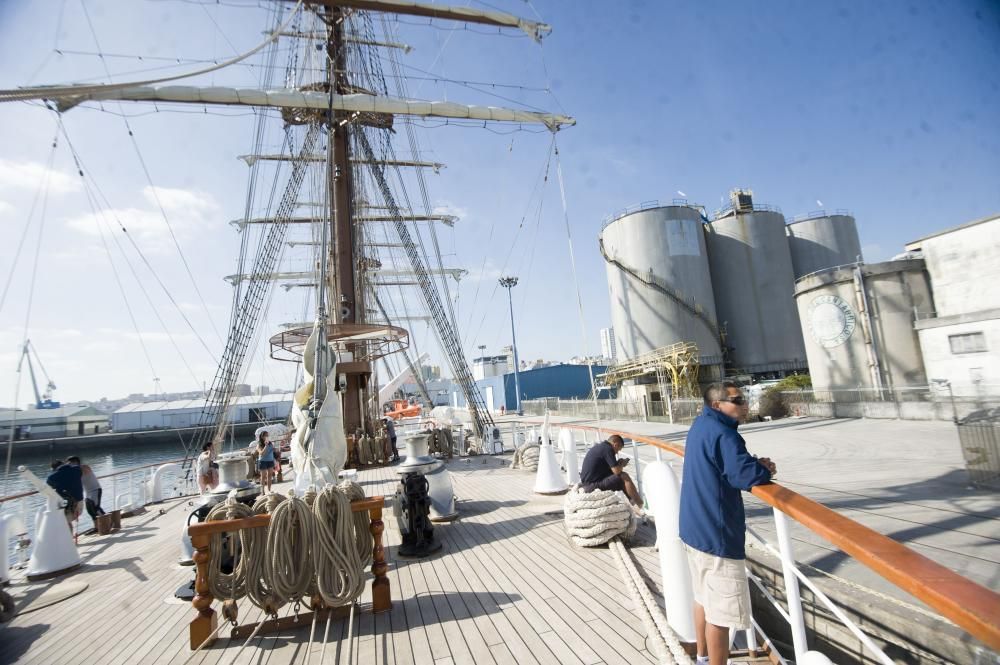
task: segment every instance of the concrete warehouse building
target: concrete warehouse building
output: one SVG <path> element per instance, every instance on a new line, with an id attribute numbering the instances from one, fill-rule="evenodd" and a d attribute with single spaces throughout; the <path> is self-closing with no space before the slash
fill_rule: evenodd
<path id="1" fill-rule="evenodd" d="M 1000 292 L 996 287 L 1000 278 L 1000 216 L 993 215 L 910 242 L 906 246 L 907 252 L 922 256 L 929 276 L 934 298 L 934 309 L 917 312 L 916 328 L 928 379 L 950 386 L 955 396 L 973 397 L 1000 393 Z"/>
<path id="2" fill-rule="evenodd" d="M 194 427 L 208 423 L 203 413 L 205 405 L 204 399 L 137 403 L 126 405 L 112 414 L 111 421 L 112 429 L 117 432 Z M 293 393 L 275 393 L 261 396 L 249 396 L 236 398 L 229 407 L 228 421 L 235 424 L 245 423 L 283 421 L 290 415 Z"/>

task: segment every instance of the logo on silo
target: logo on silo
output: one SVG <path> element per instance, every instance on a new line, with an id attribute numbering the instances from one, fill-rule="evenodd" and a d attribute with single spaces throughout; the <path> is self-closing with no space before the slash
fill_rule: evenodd
<path id="1" fill-rule="evenodd" d="M 822 347 L 831 348 L 843 344 L 852 334 L 856 325 L 856 315 L 849 304 L 841 298 L 835 295 L 823 295 L 815 297 L 810 304 L 809 313 L 809 325 L 812 336 Z"/>

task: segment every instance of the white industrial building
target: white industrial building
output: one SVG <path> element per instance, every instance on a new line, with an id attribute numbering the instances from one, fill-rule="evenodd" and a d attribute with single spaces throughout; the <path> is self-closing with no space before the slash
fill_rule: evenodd
<path id="1" fill-rule="evenodd" d="M 113 413 L 111 417 L 111 427 L 116 432 L 136 431 L 141 430 L 183 428 L 209 424 L 204 414 L 205 404 L 204 399 L 135 403 L 124 406 Z M 245 423 L 283 421 L 290 415 L 293 393 L 276 393 L 259 396 L 237 397 L 228 409 L 228 421 L 235 424 Z"/>
<path id="2" fill-rule="evenodd" d="M 0 410 L 0 440 L 10 440 L 12 423 L 14 431 L 14 440 L 49 438 L 97 434 L 107 432 L 109 424 L 108 414 L 90 406 L 70 405 L 49 409 L 38 409 L 34 408 L 13 412 L 8 409 Z"/>
<path id="3" fill-rule="evenodd" d="M 910 242 L 906 246 L 907 251 L 922 254 L 934 294 L 934 312 L 917 312 L 916 329 L 918 333 L 928 380 L 950 386 L 955 396 L 976 396 L 1000 393 L 1000 293 L 995 286 L 1000 280 L 1000 216 L 993 215 Z"/>

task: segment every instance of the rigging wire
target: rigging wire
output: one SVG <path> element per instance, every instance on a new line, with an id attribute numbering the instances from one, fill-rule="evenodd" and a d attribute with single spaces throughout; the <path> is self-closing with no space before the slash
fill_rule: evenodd
<path id="1" fill-rule="evenodd" d="M 33 222 L 35 209 L 43 190 L 40 186 L 36 191 L 32 201 L 28 216 L 28 220 L 23 230 L 16 249 L 15 254 L 10 266 L 7 279 L 0 297 L 0 312 L 2 312 L 11 285 L 13 281 L 17 266 L 28 234 Z M 58 146 L 58 131 L 52 142 L 49 155 L 46 162 L 45 174 L 43 182 L 47 182 L 54 160 L 55 153 Z"/>
<path id="2" fill-rule="evenodd" d="M 40 94 L 44 93 L 44 98 L 53 98 L 63 96 L 83 95 L 138 86 L 144 86 L 184 79 L 211 73 L 240 62 L 250 57 L 278 39 L 279 33 L 283 31 L 302 7 L 304 0 L 298 0 L 290 15 L 284 24 L 267 36 L 265 40 L 250 50 L 224 62 L 199 70 L 161 78 L 106 85 L 72 86 L 59 85 L 28 89 L 12 89 L 0 90 L 0 101 L 12 101 L 32 99 L 38 99 Z"/>
<path id="3" fill-rule="evenodd" d="M 98 225 L 103 222 L 107 228 L 109 234 L 116 245 L 131 273 L 136 284 L 145 297 L 147 302 L 185 367 L 191 375 L 197 386 L 198 378 L 191 367 L 187 359 L 160 315 L 159 310 L 153 302 L 151 297 L 139 277 L 132 263 L 128 258 L 124 248 L 116 235 L 111 231 L 111 227 L 89 183 L 84 176 L 84 171 L 78 159 L 74 153 L 73 158 L 84 187 L 84 192 L 92 212 Z M 145 345 L 140 334 L 139 338 L 145 352 Z M 154 368 L 154 377 L 157 376 Z M 104 236 L 102 231 L 102 241 Z"/>
<path id="4" fill-rule="evenodd" d="M 135 152 L 150 189 L 152 197 L 168 230 L 170 237 L 204 311 L 208 321 L 220 342 L 222 338 L 214 319 L 210 314 L 207 304 L 194 276 L 186 257 L 160 198 L 159 191 L 152 179 L 151 174 L 141 151 L 128 118 L 123 115 L 122 119 Z M 100 42 L 85 3 L 81 0 L 81 6 L 88 26 L 97 49 L 101 50 Z M 106 62 L 102 57 L 101 61 L 109 82 L 113 84 L 113 79 Z M 117 106 L 122 107 L 120 100 Z"/>
<path id="5" fill-rule="evenodd" d="M 23 353 L 27 354 L 28 333 L 33 305 L 36 281 L 44 231 L 50 182 L 51 170 L 58 144 L 58 130 L 53 140 L 48 163 L 39 192 L 32 205 L 28 225 L 30 226 L 34 213 L 35 205 L 40 199 L 41 203 L 37 241 L 34 259 L 31 270 L 23 329 L 21 346 Z M 10 470 L 14 440 L 16 429 L 17 407 L 19 401 L 23 355 L 22 360 L 18 362 L 14 395 L 14 402 L 11 409 L 10 436 L 7 447 L 7 453 L 5 466 L 3 491 L 2 496 L 7 496 L 10 477 Z"/>
<path id="6" fill-rule="evenodd" d="M 194 334 L 204 349 L 214 361 L 215 356 L 191 321 L 186 315 L 168 288 L 119 218 L 115 214 L 114 219 L 134 250 L 150 272 L 178 313 Z M 83 162 L 73 145 L 61 117 L 57 115 L 60 130 L 75 161 L 78 165 L 82 177 L 86 170 L 82 167 Z M 109 210 L 114 210 L 95 179 L 91 175 L 89 182 L 100 199 Z"/>

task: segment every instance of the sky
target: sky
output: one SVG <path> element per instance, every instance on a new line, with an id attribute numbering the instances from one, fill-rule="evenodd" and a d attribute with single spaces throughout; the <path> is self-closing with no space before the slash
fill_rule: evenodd
<path id="1" fill-rule="evenodd" d="M 600 351 L 599 330 L 610 323 L 606 273 L 596 242 L 604 217 L 640 202 L 683 197 L 714 211 L 734 187 L 752 188 L 757 202 L 777 205 L 789 217 L 819 209 L 849 209 L 856 217 L 866 261 L 888 260 L 912 239 L 1000 211 L 1000 5 L 994 2 L 593 2 L 497 0 L 465 3 L 544 20 L 554 28 L 539 46 L 522 33 L 412 18 L 388 23 L 414 51 L 399 56 L 411 97 L 555 111 L 573 116 L 578 124 L 555 135 L 533 129 L 416 122 L 421 157 L 448 165 L 425 179 L 432 208 L 460 216 L 454 228 L 438 228 L 443 262 L 469 271 L 451 295 L 467 356 L 497 353 L 511 338 L 506 294 L 495 282 L 502 274 L 520 277 L 512 293 L 520 358 L 561 361 Z M 0 405 L 32 402 L 27 373 L 16 374 L 22 341 L 30 337 L 61 401 L 199 389 L 212 381 L 228 321 L 232 290 L 222 277 L 235 273 L 241 235 L 230 225 L 246 208 L 248 168 L 235 157 L 252 149 L 255 115 L 248 109 L 89 103 L 61 114 L 66 135 L 58 135 L 55 114 L 34 104 L 0 104 Z M 7 1 L 0 6 L 0 88 L 73 81 L 134 80 L 198 68 L 258 45 L 270 24 L 270 3 L 181 0 Z M 295 380 L 294 364 L 271 360 L 260 342 L 248 362 L 247 383 L 289 388 Z M 277 289 L 261 330 L 268 336 L 283 322 L 311 319 L 304 293 Z M 197 84 L 256 86 L 261 76 L 261 55 L 242 64 L 196 79 Z M 445 365 L 427 324 L 410 323 L 412 344 Z M 289 249 L 281 265 L 286 270 L 307 270 L 310 257 Z M 280 147 L 281 128 L 273 122 L 264 137 L 265 148 Z M 399 124 L 395 140 L 401 157 L 410 154 L 406 133 Z M 87 174 L 79 178 L 66 136 Z M 414 290 L 406 298 L 415 312 L 420 298 Z M 574 281 L 567 227 L 577 268 Z"/>

